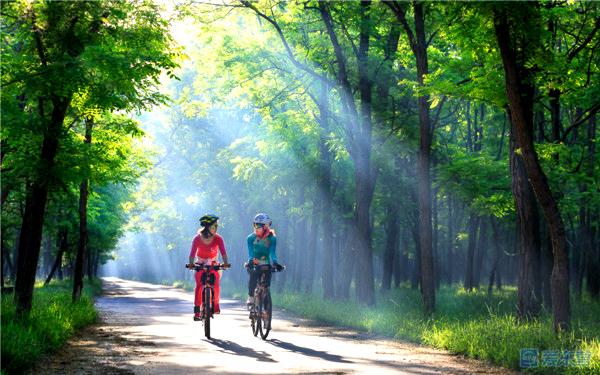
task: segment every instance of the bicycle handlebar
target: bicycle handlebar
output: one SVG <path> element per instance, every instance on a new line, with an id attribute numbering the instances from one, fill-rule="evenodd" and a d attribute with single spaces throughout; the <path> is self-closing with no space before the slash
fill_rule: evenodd
<path id="1" fill-rule="evenodd" d="M 216 271 L 221 270 L 227 269 L 231 267 L 231 264 L 227 263 L 218 263 L 214 264 L 196 264 L 192 265 L 188 264 L 185 265 L 185 268 L 191 269 L 195 269 L 196 271 L 207 270 L 207 271 L 214 270 Z"/>
<path id="2" fill-rule="evenodd" d="M 250 269 L 251 270 L 268 270 L 274 272 L 283 272 L 284 269 L 285 271 L 286 266 L 280 266 L 283 267 L 279 270 L 271 265 L 269 264 L 260 264 L 256 265 L 252 264 L 246 264 L 246 268 Z"/>

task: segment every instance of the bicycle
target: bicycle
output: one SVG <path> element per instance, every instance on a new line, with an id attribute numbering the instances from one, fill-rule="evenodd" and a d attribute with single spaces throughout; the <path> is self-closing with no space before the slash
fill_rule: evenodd
<path id="1" fill-rule="evenodd" d="M 211 270 L 217 271 L 226 269 L 230 267 L 230 264 L 222 264 L 218 263 L 212 264 L 199 264 L 197 263 L 192 266 L 186 263 L 186 268 L 193 269 L 197 272 L 205 271 L 200 278 L 203 286 L 202 291 L 202 306 L 200 312 L 200 320 L 203 321 L 205 337 L 210 339 L 210 319 L 213 318 L 214 310 L 214 287 L 215 277 Z"/>
<path id="2" fill-rule="evenodd" d="M 266 283 L 266 273 L 263 272 L 254 291 L 254 302 L 250 307 L 250 312 L 249 317 L 251 321 L 251 327 L 254 336 L 257 336 L 259 332 L 262 339 L 266 339 L 271 329 L 272 307 L 272 301 L 269 287 Z M 257 272 L 258 271 L 280 272 L 284 270 L 285 266 L 278 270 L 277 268 L 273 267 L 269 264 L 264 265 L 246 265 L 249 271 Z"/>

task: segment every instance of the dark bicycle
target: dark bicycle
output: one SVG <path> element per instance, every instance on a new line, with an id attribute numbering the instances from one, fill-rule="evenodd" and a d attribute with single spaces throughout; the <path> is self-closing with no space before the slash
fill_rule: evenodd
<path id="1" fill-rule="evenodd" d="M 202 289 L 202 306 L 200 312 L 200 319 L 203 323 L 205 336 L 210 339 L 210 319 L 213 318 L 214 310 L 214 287 L 215 277 L 211 270 L 217 271 L 226 269 L 230 267 L 230 264 L 221 264 L 217 263 L 213 264 L 199 264 L 197 263 L 193 266 L 186 264 L 186 268 L 193 269 L 197 272 L 206 271 L 201 275 Z"/>
<path id="2" fill-rule="evenodd" d="M 254 336 L 257 336 L 259 332 L 262 339 L 266 339 L 271 329 L 272 307 L 272 301 L 269 287 L 266 282 L 266 273 L 263 272 L 258 280 L 257 285 L 254 291 L 254 302 L 250 307 L 250 312 L 249 317 L 251 321 L 251 327 Z M 279 270 L 269 264 L 264 265 L 246 265 L 246 266 L 250 272 L 267 271 L 270 272 L 282 272 L 285 268 L 283 265 Z"/>

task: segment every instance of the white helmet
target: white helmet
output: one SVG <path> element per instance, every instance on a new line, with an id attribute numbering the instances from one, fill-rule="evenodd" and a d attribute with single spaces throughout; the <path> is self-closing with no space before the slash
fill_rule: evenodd
<path id="1" fill-rule="evenodd" d="M 258 213 L 254 218 L 253 222 L 254 224 L 258 224 L 271 225 L 272 222 L 269 216 L 265 213 Z"/>

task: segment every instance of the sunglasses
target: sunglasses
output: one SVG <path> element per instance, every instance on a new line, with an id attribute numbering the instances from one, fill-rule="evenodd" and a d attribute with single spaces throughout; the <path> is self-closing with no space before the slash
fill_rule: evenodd
<path id="1" fill-rule="evenodd" d="M 255 228 L 261 228 L 265 227 L 265 224 L 260 224 L 256 223 L 254 224 L 253 224 Z"/>

